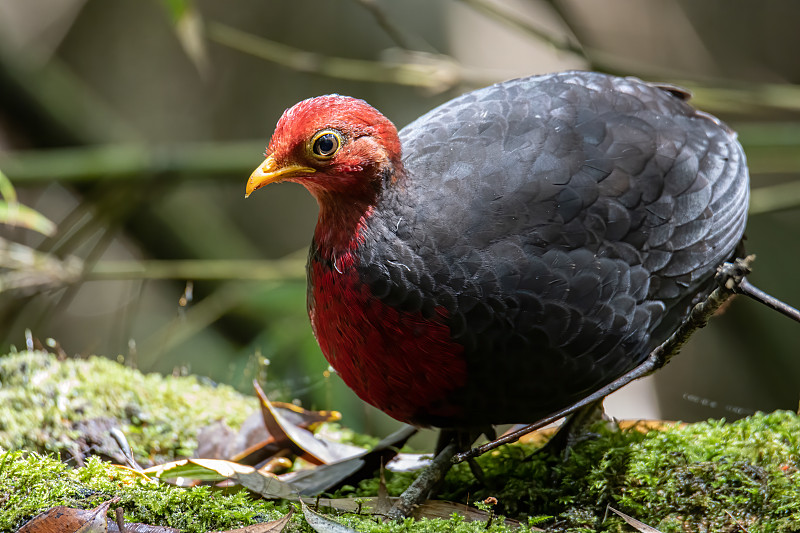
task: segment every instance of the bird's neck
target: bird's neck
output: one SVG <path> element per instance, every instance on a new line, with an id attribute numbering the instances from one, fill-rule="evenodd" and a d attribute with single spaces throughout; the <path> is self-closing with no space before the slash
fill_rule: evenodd
<path id="1" fill-rule="evenodd" d="M 400 166 L 399 162 L 393 165 L 387 165 L 382 169 L 375 172 L 375 180 L 361 180 L 345 189 L 316 188 L 311 183 L 306 185 L 319 204 L 319 214 L 314 236 L 314 244 L 322 259 L 333 261 L 346 256 L 350 257 L 357 247 L 364 242 L 364 229 L 383 195 L 389 193 L 398 184 L 398 176 L 403 177 L 402 172 L 396 172 L 395 168 Z"/>
<path id="2" fill-rule="evenodd" d="M 318 198 L 320 209 L 314 236 L 314 243 L 320 257 L 327 261 L 337 262 L 350 257 L 355 249 L 364 241 L 363 231 L 374 210 L 375 199 L 340 198 L 332 199 Z"/>

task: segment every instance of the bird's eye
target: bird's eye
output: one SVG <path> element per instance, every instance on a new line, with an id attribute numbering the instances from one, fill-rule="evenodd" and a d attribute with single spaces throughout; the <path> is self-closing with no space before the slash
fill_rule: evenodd
<path id="1" fill-rule="evenodd" d="M 340 133 L 332 130 L 322 130 L 314 135 L 311 142 L 311 150 L 314 156 L 318 159 L 324 160 L 331 159 L 338 151 L 341 147 L 342 143 L 342 138 Z"/>

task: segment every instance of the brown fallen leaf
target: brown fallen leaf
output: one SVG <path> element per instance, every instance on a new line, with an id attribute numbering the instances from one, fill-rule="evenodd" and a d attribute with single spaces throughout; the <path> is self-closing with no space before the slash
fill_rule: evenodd
<path id="1" fill-rule="evenodd" d="M 208 533 L 280 533 L 286 526 L 289 522 L 293 514 L 293 510 L 290 509 L 289 513 L 277 520 L 248 526 L 232 530 L 213 532 Z"/>
<path id="2" fill-rule="evenodd" d="M 288 499 L 295 500 L 298 496 L 296 489 L 288 483 L 277 478 L 274 474 L 258 471 L 253 467 L 223 460 L 201 459 L 186 459 L 155 466 L 145 470 L 144 474 L 161 479 L 176 479 L 180 478 L 207 481 L 221 481 L 227 479 L 232 479 L 252 491 L 268 499 Z"/>
<path id="3" fill-rule="evenodd" d="M 238 432 L 235 432 L 223 422 L 219 421 L 201 429 L 198 438 L 199 444 L 194 456 L 212 459 L 227 459 L 242 464 L 255 466 L 283 450 L 274 437 L 270 435 L 265 426 L 262 414 L 260 410 L 251 414 L 242 424 Z M 334 411 L 312 411 L 287 403 L 273 401 L 272 405 L 285 421 L 303 429 L 314 430 L 323 422 L 335 422 L 341 420 L 341 413 Z"/>
<path id="4" fill-rule="evenodd" d="M 607 508 L 619 516 L 629 525 L 641 533 L 662 533 L 657 529 L 652 527 L 628 515 L 609 506 Z"/>
<path id="5" fill-rule="evenodd" d="M 636 431 L 644 433 L 654 430 L 662 430 L 666 428 L 679 427 L 685 426 L 685 423 L 663 420 L 624 419 L 615 421 L 619 429 Z M 559 430 L 559 425 L 552 425 L 532 432 L 520 438 L 519 442 L 542 446 Z M 505 433 L 510 433 L 523 427 L 520 425 L 509 428 Z"/>
<path id="6" fill-rule="evenodd" d="M 139 523 L 124 522 L 124 533 L 181 533 L 178 529 L 166 526 L 157 526 Z M 116 522 L 109 520 L 108 525 L 108 533 L 120 533 L 120 528 Z"/>
<path id="7" fill-rule="evenodd" d="M 319 465 L 332 463 L 361 454 L 364 450 L 358 447 L 319 439 L 310 431 L 297 426 L 287 421 L 269 399 L 255 380 L 253 384 L 261 403 L 263 420 L 267 430 L 280 448 L 288 447 L 298 456 L 313 464 Z"/>
<path id="8" fill-rule="evenodd" d="M 487 522 L 491 513 L 460 503 L 436 500 L 428 500 L 419 505 L 415 510 L 412 516 L 417 519 L 424 518 L 440 518 L 447 519 L 454 513 L 464 517 L 466 521 L 476 521 Z M 334 499 L 322 498 L 300 498 L 307 503 L 317 503 L 319 507 L 330 508 L 345 512 L 382 515 L 379 509 L 383 504 L 378 502 L 378 498 L 338 498 Z M 522 524 L 518 521 L 506 518 L 504 524 L 511 527 L 518 527 Z M 397 497 L 390 497 L 388 502 L 392 505 L 397 501 Z M 543 531 L 536 528 L 532 528 L 533 531 Z"/>
<path id="9" fill-rule="evenodd" d="M 342 414 L 337 411 L 327 410 L 311 411 L 290 403 L 273 401 L 272 404 L 285 420 L 294 425 L 305 429 L 314 430 L 322 423 L 327 422 L 339 422 L 342 418 Z"/>
<path id="10" fill-rule="evenodd" d="M 360 454 L 350 458 L 330 464 L 319 466 L 313 469 L 282 475 L 281 479 L 289 482 L 303 495 L 313 495 L 332 490 L 336 487 L 346 484 L 355 486 L 361 480 L 372 476 L 381 466 L 386 464 L 394 458 L 408 439 L 416 433 L 416 428 L 406 425 L 383 439 L 370 450 L 361 450 Z"/>
<path id="11" fill-rule="evenodd" d="M 106 533 L 108 529 L 107 511 L 112 504 L 118 502 L 119 498 L 114 498 L 89 510 L 77 509 L 64 506 L 53 507 L 41 513 L 22 526 L 17 533 Z"/>
<path id="12" fill-rule="evenodd" d="M 302 510 L 307 523 L 318 533 L 358 533 L 357 531 L 331 519 L 313 511 L 301 500 Z"/>

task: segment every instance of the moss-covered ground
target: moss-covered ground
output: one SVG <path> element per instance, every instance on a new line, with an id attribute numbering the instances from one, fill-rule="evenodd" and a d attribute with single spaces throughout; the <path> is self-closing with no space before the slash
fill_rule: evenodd
<path id="1" fill-rule="evenodd" d="M 466 464 L 457 465 L 450 473 L 439 497 L 454 501 L 480 501 L 490 496 L 498 499 L 497 512 L 518 518 L 550 516 L 541 526 L 551 531 L 632 531 L 614 517 L 602 522 L 610 506 L 665 532 L 708 531 L 790 532 L 800 530 L 800 417 L 786 411 L 767 414 L 760 413 L 736 422 L 712 421 L 681 426 L 675 425 L 645 433 L 635 430 L 622 431 L 599 424 L 592 429 L 599 437 L 585 441 L 573 448 L 567 460 L 535 453 L 535 446 L 522 444 L 505 446 L 478 459 L 486 478 L 486 485 L 477 481 Z M 390 474 L 387 483 L 390 494 L 399 494 L 409 482 L 410 474 Z M 348 495 L 373 495 L 377 488 L 377 480 L 367 480 Z"/>
<path id="2" fill-rule="evenodd" d="M 736 422 L 712 421 L 645 432 L 615 429 L 600 425 L 592 429 L 598 435 L 575 446 L 566 460 L 536 453 L 534 444 L 507 445 L 478 459 L 486 481 L 479 483 L 465 463 L 450 471 L 439 498 L 461 502 L 480 502 L 490 496 L 496 498 L 495 512 L 521 520 L 523 532 L 535 525 L 552 532 L 633 531 L 606 509 L 608 505 L 664 532 L 709 531 L 787 532 L 800 530 L 800 418 L 791 412 L 755 415 Z M 146 376 L 104 360 L 58 362 L 40 353 L 0 358 L 0 444 L 14 450 L 67 451 L 71 438 L 80 438 L 74 422 L 82 416 L 119 416 L 138 431 L 135 446 L 140 454 L 154 459 L 191 451 L 197 427 L 221 418 L 235 427 L 256 404 L 226 388 L 209 385 L 195 379 Z M 0 531 L 11 531 L 40 511 L 56 505 L 90 508 L 111 497 L 119 497 L 127 520 L 175 527 L 188 532 L 226 529 L 278 518 L 296 503 L 262 501 L 243 491 L 223 491 L 206 487 L 185 489 L 154 483 L 93 458 L 83 468 L 71 469 L 52 455 L 47 457 L 31 451 L 0 452 Z M 375 517 L 331 512 L 327 514 L 359 531 L 394 532 L 452 531 L 462 533 L 485 531 L 486 524 L 459 519 L 385 523 Z M 339 491 L 336 496 L 375 496 L 379 482 L 375 478 Z M 387 473 L 389 493 L 398 494 L 409 484 L 414 474 Z M 93 380 L 116 392 L 108 397 L 85 389 Z M 310 531 L 297 512 L 290 529 Z M 107 371 L 111 375 L 85 380 L 87 374 Z M 496 519 L 488 531 L 506 531 Z"/>
<path id="3" fill-rule="evenodd" d="M 84 442 L 91 439 L 101 440 L 108 427 L 117 426 L 127 437 L 137 460 L 144 465 L 160 463 L 191 454 L 197 446 L 196 437 L 200 429 L 218 420 L 225 421 L 230 427 L 238 427 L 258 406 L 257 399 L 239 394 L 230 387 L 211 383 L 193 376 L 179 377 L 145 374 L 103 357 L 58 361 L 54 355 L 41 352 L 23 352 L 0 357 L 0 447 L 7 449 L 23 449 L 74 455 L 87 445 L 102 448 L 102 442 Z"/>

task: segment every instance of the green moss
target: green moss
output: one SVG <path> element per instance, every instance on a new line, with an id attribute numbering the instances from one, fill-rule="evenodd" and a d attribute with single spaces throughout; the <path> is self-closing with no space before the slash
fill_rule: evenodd
<path id="1" fill-rule="evenodd" d="M 298 510 L 296 504 L 287 502 L 275 503 L 252 498 L 245 490 L 235 490 L 228 493 L 206 487 L 183 489 L 160 483 L 151 482 L 129 471 L 114 467 L 95 458 L 88 459 L 86 466 L 73 470 L 55 458 L 19 451 L 0 454 L 0 531 L 13 531 L 38 513 L 57 505 L 88 509 L 113 497 L 119 497 L 121 501 L 113 506 L 124 508 L 126 521 L 174 527 L 188 533 L 224 530 L 276 519 L 286 514 L 291 506 Z M 322 509 L 333 519 L 361 532 L 390 533 L 431 533 L 445 531 L 456 533 L 510 533 L 511 529 L 496 523 L 486 530 L 486 524 L 479 522 L 468 523 L 456 516 L 448 520 L 441 519 L 384 523 L 376 517 L 353 514 L 338 514 Z M 288 531 L 311 532 L 298 511 Z M 531 530 L 527 526 L 514 531 L 526 533 Z"/>
<path id="2" fill-rule="evenodd" d="M 700 516 L 710 531 L 721 531 L 732 526 L 731 515 L 750 531 L 795 531 L 800 529 L 800 477 L 797 470 L 800 457 L 800 425 L 797 415 L 787 412 L 776 412 L 771 414 L 759 414 L 731 424 L 718 421 L 691 425 L 679 430 L 651 433 L 631 454 L 627 470 L 627 481 L 619 498 L 620 505 L 641 516 L 650 517 L 664 532 L 681 531 L 686 516 Z"/>
<path id="3" fill-rule="evenodd" d="M 618 516 L 606 516 L 609 505 L 664 532 L 721 531 L 779 532 L 800 531 L 800 418 L 789 412 L 756 415 L 733 423 L 711 421 L 644 433 L 599 425 L 591 430 L 598 436 L 575 446 L 566 460 L 535 453 L 535 446 L 526 444 L 507 445 L 478 459 L 487 484 L 478 482 L 466 463 L 451 469 L 438 497 L 459 502 L 479 502 L 490 496 L 498 499 L 495 512 L 556 532 L 630 531 Z M 244 398 L 227 387 L 207 385 L 194 378 L 167 378 L 144 375 L 104 359 L 58 362 L 48 354 L 28 353 L 0 358 L 0 446 L 44 450 L 69 450 L 73 439 L 84 436 L 76 426 L 80 421 L 112 417 L 129 437 L 139 456 L 158 462 L 193 449 L 197 429 L 218 419 L 235 427 L 257 406 L 254 399 Z M 0 460 L 0 529 L 10 529 L 41 510 L 56 505 L 91 507 L 112 496 L 121 496 L 128 520 L 177 527 L 187 531 L 223 529 L 275 518 L 290 505 L 253 501 L 242 490 L 227 494 L 207 488 L 186 489 L 150 484 L 92 458 L 83 469 L 70 470 L 54 459 L 14 451 Z M 453 531 L 478 533 L 486 525 L 455 519 L 385 524 L 373 516 L 335 515 L 340 521 L 360 531 L 393 532 Z M 415 474 L 386 473 L 389 493 L 396 496 L 410 484 Z M 355 488 L 341 489 L 336 496 L 375 496 L 378 479 L 368 479 Z M 363 440 L 331 424 L 324 431 L 350 441 Z M 291 528 L 310 531 L 298 517 Z M 497 520 L 488 531 L 504 531 Z"/>
<path id="4" fill-rule="evenodd" d="M 800 419 L 792 412 L 777 412 L 770 414 L 760 414 L 729 424 L 719 421 L 672 427 L 647 433 L 609 428 L 601 424 L 591 430 L 599 436 L 575 446 L 566 461 L 535 452 L 535 446 L 523 444 L 505 446 L 476 460 L 485 474 L 487 487 L 477 481 L 466 464 L 457 465 L 448 475 L 439 497 L 454 501 L 480 501 L 491 495 L 499 500 L 497 512 L 516 518 L 553 517 L 545 523 L 549 531 L 630 531 L 618 517 L 607 517 L 606 506 L 611 506 L 666 533 L 676 531 L 739 531 L 739 523 L 750 531 L 771 532 L 797 531 L 800 527 Z M 390 494 L 399 495 L 413 479 L 415 474 L 388 472 L 387 487 Z M 340 492 L 341 496 L 367 496 L 377 493 L 377 479 L 363 481 L 356 489 Z"/>
<path id="5" fill-rule="evenodd" d="M 486 522 L 476 521 L 467 521 L 461 516 L 455 514 L 448 519 L 424 519 L 418 520 L 408 519 L 400 523 L 390 521 L 385 522 L 378 517 L 369 517 L 361 515 L 349 514 L 331 518 L 350 527 L 359 532 L 364 533 L 485 533 L 528 533 L 535 530 L 535 521 L 523 524 L 517 528 L 504 525 L 501 520 L 496 520 L 487 528 Z"/>
<path id="6" fill-rule="evenodd" d="M 115 467 L 91 457 L 84 468 L 71 469 L 55 458 L 19 451 L 0 454 L 0 531 L 12 531 L 40 512 L 57 505 L 89 509 L 115 496 L 121 499 L 114 507 L 123 507 L 127 521 L 174 527 L 186 532 L 200 532 L 229 529 L 263 521 L 274 520 L 286 513 L 289 503 L 278 506 L 271 502 L 251 499 L 243 490 L 228 494 L 206 487 L 183 489 L 147 480 L 126 470 Z"/>
<path id="7" fill-rule="evenodd" d="M 58 452 L 71 451 L 76 439 L 85 438 L 92 423 L 117 426 L 127 435 L 137 459 L 146 464 L 156 463 L 191 454 L 196 446 L 196 436 L 199 429 L 217 420 L 222 420 L 232 427 L 238 427 L 248 415 L 258 408 L 255 398 L 245 397 L 227 386 L 206 384 L 196 377 L 165 377 L 154 374 L 147 375 L 104 358 L 92 357 L 88 359 L 57 361 L 53 355 L 39 352 L 25 352 L 0 357 L 0 447 L 7 449 L 24 449 Z"/>

